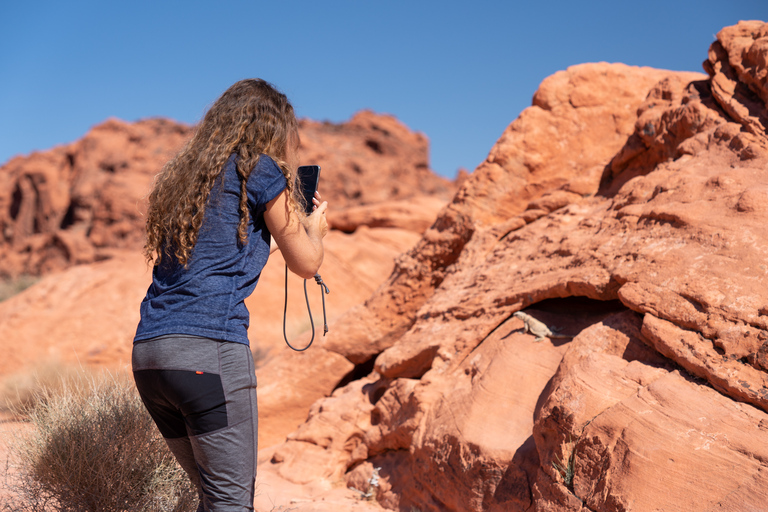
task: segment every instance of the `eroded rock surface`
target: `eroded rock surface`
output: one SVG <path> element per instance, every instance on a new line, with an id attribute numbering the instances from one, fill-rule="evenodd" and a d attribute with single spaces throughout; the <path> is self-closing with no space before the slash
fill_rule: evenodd
<path id="1" fill-rule="evenodd" d="M 744 22 L 722 30 L 710 49 L 705 75 L 605 64 L 578 65 L 544 80 L 531 106 L 514 121 L 412 250 L 399 257 L 390 279 L 362 305 L 342 316 L 321 348 L 350 361 L 332 394 L 313 403 L 306 421 L 275 450 L 270 462 L 283 477 L 300 482 L 343 479 L 362 493 L 375 493 L 380 504 L 393 510 L 452 511 L 524 511 L 760 510 L 768 498 L 768 459 L 765 447 L 768 404 L 768 290 L 768 230 L 764 221 L 768 202 L 768 137 L 765 132 L 768 24 Z M 538 342 L 512 314 L 523 309 L 561 334 Z"/>

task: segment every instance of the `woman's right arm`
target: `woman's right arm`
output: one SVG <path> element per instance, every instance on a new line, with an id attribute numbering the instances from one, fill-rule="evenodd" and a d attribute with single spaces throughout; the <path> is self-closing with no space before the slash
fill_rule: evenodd
<path id="1" fill-rule="evenodd" d="M 325 215 L 327 208 L 327 201 L 320 204 L 312 213 L 302 220 L 297 213 L 290 208 L 287 199 L 287 191 L 283 190 L 278 196 L 267 204 L 264 217 L 267 227 L 278 246 L 289 269 L 296 274 L 305 279 L 310 279 L 316 274 L 322 263 L 324 253 L 322 239 L 327 233 L 328 227 Z"/>

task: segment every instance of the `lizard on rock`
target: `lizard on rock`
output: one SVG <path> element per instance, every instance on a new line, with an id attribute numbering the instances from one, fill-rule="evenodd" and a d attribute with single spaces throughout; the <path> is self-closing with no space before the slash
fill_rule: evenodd
<path id="1" fill-rule="evenodd" d="M 527 332 L 536 336 L 535 342 L 541 341 L 545 338 L 571 338 L 574 336 L 556 334 L 544 323 L 529 315 L 521 311 L 513 313 L 514 317 L 521 319 L 524 323 L 524 330 Z"/>

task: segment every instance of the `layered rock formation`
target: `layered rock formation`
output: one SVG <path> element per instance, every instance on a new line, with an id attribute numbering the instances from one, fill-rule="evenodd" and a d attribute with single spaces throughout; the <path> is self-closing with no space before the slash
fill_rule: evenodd
<path id="1" fill-rule="evenodd" d="M 390 509 L 432 511 L 537 511 L 760 510 L 768 497 L 768 375 L 768 293 L 766 289 L 768 233 L 764 219 L 768 204 L 768 97 L 768 24 L 746 21 L 722 30 L 710 49 L 704 75 L 604 64 L 577 65 L 544 80 L 531 105 L 511 125 L 412 250 L 398 257 L 392 276 L 366 302 L 338 319 L 326 341 L 310 355 L 278 357 L 261 376 L 278 388 L 291 372 L 300 374 L 309 415 L 270 455 L 269 469 L 296 483 L 341 480 Z M 567 336 L 537 341 L 512 314 L 521 309 Z M 266 424 L 280 413 L 266 391 Z M 279 441 L 280 429 L 268 433 L 269 440 Z"/>

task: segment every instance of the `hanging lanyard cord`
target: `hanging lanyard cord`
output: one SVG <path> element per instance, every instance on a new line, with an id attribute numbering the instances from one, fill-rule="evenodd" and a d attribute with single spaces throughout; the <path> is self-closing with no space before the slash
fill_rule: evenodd
<path id="1" fill-rule="evenodd" d="M 293 350 L 299 352 L 307 350 L 313 343 L 315 336 L 315 329 L 308 298 L 307 285 L 307 279 L 304 280 L 304 293 L 312 331 L 312 336 L 310 342 L 303 348 L 296 348 L 290 344 L 287 337 L 286 330 L 286 324 L 288 295 L 288 268 L 286 264 L 285 271 L 285 300 L 284 305 L 283 332 L 285 343 Z M 321 294 L 323 310 L 324 331 L 323 336 L 327 334 L 328 330 L 325 301 L 324 296 L 330 293 L 330 291 L 323 281 L 319 274 L 314 274 L 315 281 L 321 288 Z"/>

